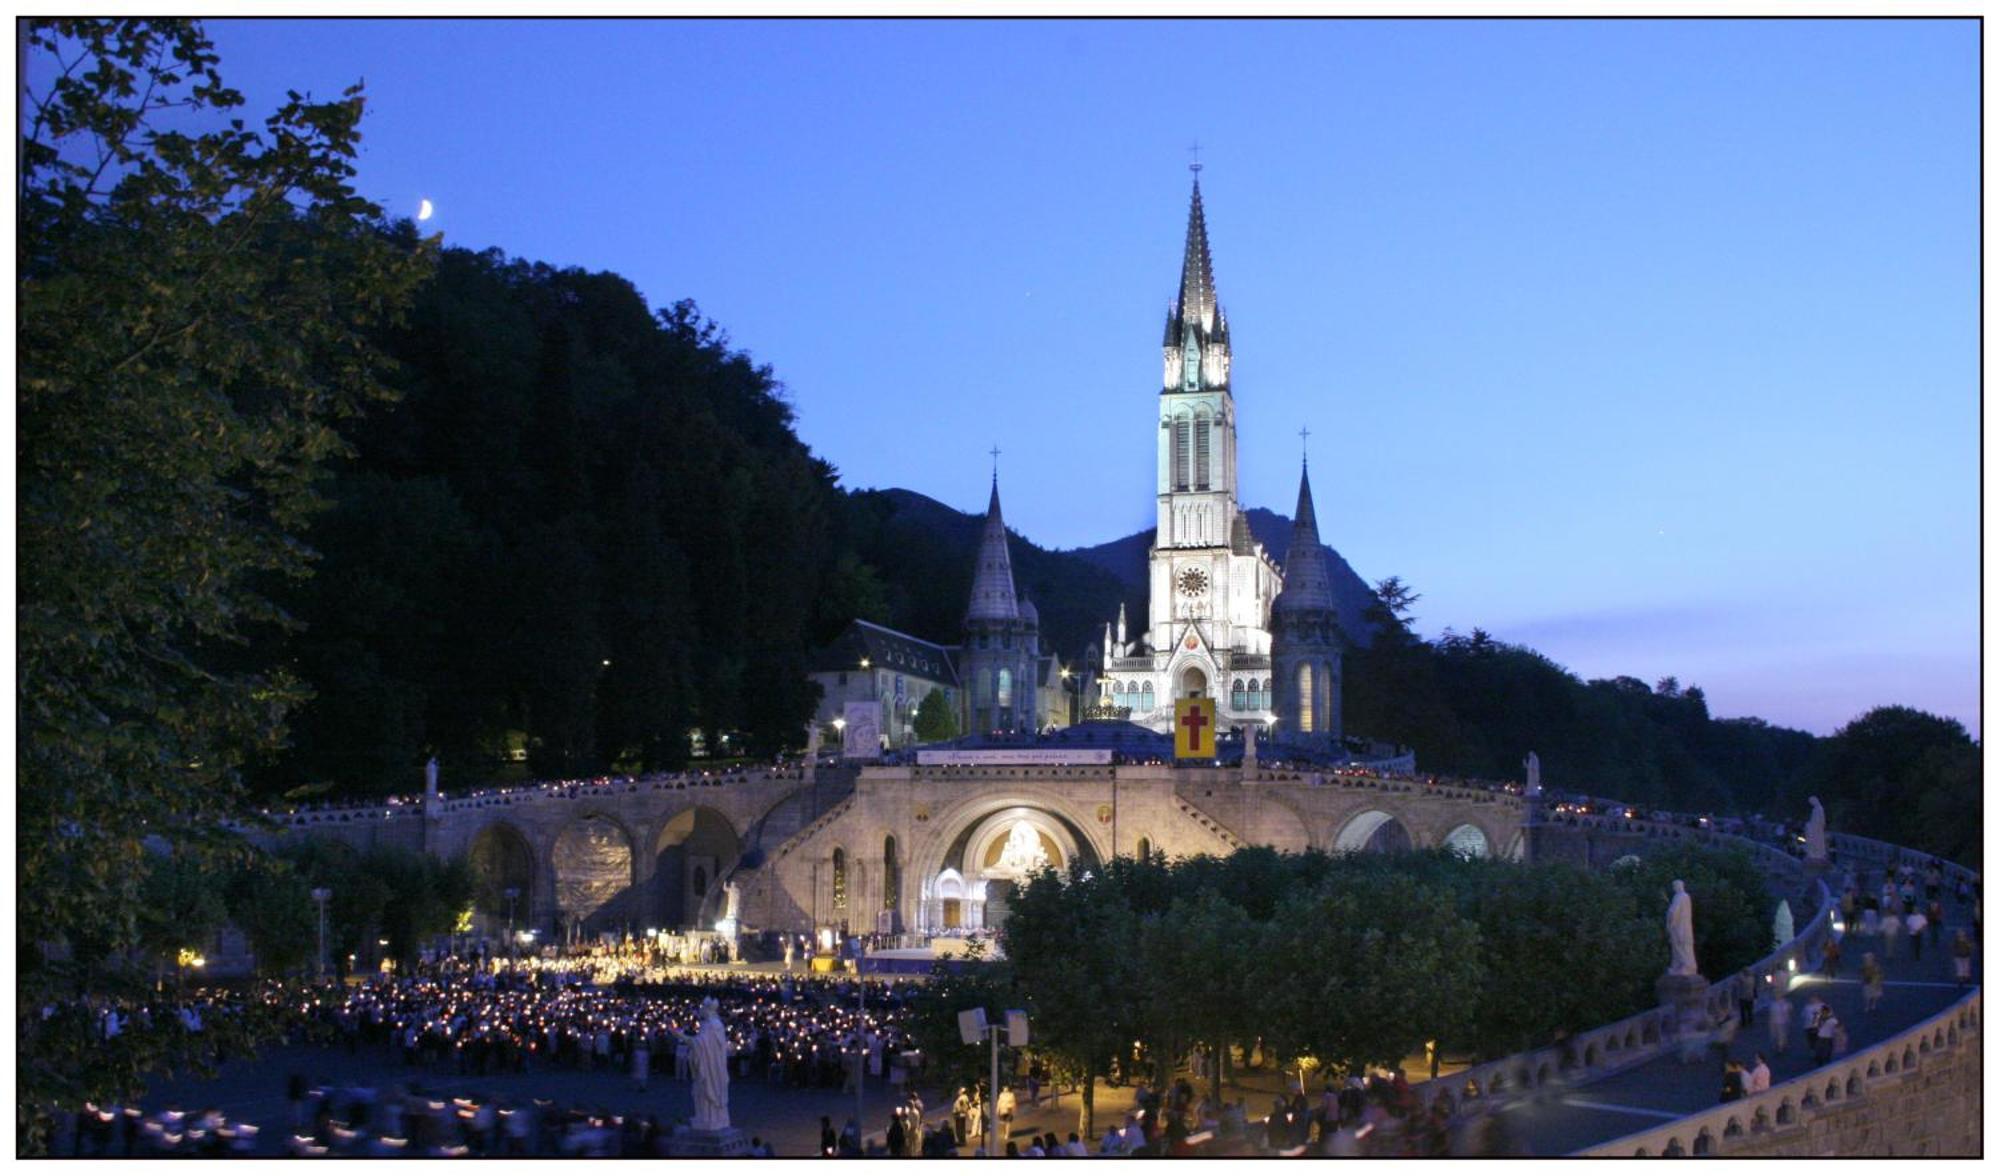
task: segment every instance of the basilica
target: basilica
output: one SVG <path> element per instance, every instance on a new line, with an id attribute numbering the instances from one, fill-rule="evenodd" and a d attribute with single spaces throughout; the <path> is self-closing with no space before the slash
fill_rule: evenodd
<path id="1" fill-rule="evenodd" d="M 1163 374 L 1158 406 L 1155 540 L 1150 551 L 1149 606 L 1145 628 L 1133 633 L 1123 612 L 1105 627 L 1094 714 L 1123 717 L 1159 732 L 1171 730 L 1174 699 L 1213 697 L 1222 729 L 1258 726 L 1297 744 L 1335 745 L 1340 740 L 1341 654 L 1345 641 L 1337 620 L 1327 556 L 1319 541 L 1309 482 L 1303 469 L 1288 562 L 1282 569 L 1252 536 L 1237 493 L 1237 414 L 1231 381 L 1230 325 L 1217 295 L 1198 172 L 1190 203 L 1179 290 L 1168 312 L 1162 344 Z"/>
<path id="2" fill-rule="evenodd" d="M 1053 650 L 1044 649 L 1036 604 L 1016 592 L 997 475 L 990 491 L 959 645 L 939 646 L 859 620 L 814 658 L 813 677 L 823 692 L 816 723 L 831 728 L 855 703 L 880 707 L 873 724 L 884 750 L 915 744 L 914 715 L 923 696 L 943 691 L 963 731 L 975 737 L 1044 731 L 1077 719 L 1126 720 L 1157 733 L 1171 732 L 1176 698 L 1212 698 L 1219 730 L 1254 728 L 1298 748 L 1338 754 L 1341 742 L 1341 661 L 1347 638 L 1338 620 L 1328 555 L 1320 543 L 1309 481 L 1303 467 L 1286 565 L 1282 566 L 1253 537 L 1238 496 L 1237 431 L 1228 319 L 1217 295 L 1198 171 L 1190 202 L 1179 288 L 1166 313 L 1156 431 L 1156 534 L 1149 552 L 1149 606 L 1144 628 L 1133 629 L 1122 606 L 1071 681 Z M 1081 686 L 1079 713 L 1071 713 L 1066 691 Z"/>

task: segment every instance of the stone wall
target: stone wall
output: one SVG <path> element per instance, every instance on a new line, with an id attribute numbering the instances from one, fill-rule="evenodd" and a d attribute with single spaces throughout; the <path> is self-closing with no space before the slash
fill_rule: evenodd
<path id="1" fill-rule="evenodd" d="M 1585 1150 L 1581 1155 L 1597 1157 L 1702 1156 L 1757 1157 L 1807 1157 L 1905 1156 L 1974 1157 L 1982 1154 L 1981 994 L 1977 989 L 1941 1013 L 1888 1040 L 1748 1098 Z"/>

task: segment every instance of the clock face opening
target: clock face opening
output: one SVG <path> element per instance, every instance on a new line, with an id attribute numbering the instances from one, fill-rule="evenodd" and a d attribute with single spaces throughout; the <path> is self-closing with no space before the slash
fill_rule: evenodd
<path id="1" fill-rule="evenodd" d="M 1191 597 L 1200 596 L 1208 589 L 1208 576 L 1206 571 L 1200 568 L 1189 568 L 1182 571 L 1177 579 L 1181 594 Z"/>

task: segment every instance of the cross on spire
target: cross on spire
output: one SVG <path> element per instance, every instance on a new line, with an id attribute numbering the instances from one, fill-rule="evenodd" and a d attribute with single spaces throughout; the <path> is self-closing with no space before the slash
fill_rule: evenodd
<path id="1" fill-rule="evenodd" d="M 1190 144 L 1191 162 L 1189 168 L 1191 172 L 1199 174 L 1203 167 L 1199 160 L 1200 145 L 1197 141 Z"/>
<path id="2" fill-rule="evenodd" d="M 993 477 L 997 482 L 997 460 L 1002 451 L 996 446 L 988 452 L 993 460 Z"/>
<path id="3" fill-rule="evenodd" d="M 1307 440 L 1310 436 L 1310 432 L 1309 428 L 1303 426 L 1299 432 L 1302 443 L 1302 464 L 1306 463 L 1307 455 Z"/>

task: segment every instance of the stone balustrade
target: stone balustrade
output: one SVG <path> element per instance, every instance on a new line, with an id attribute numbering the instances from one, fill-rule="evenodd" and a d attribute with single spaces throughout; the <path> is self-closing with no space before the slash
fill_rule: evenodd
<path id="1" fill-rule="evenodd" d="M 1979 1044 L 1983 995 L 1977 988 L 1942 1012 L 1887 1040 L 1763 1091 L 1666 1124 L 1588 1148 L 1576 1154 L 1594 1157 L 1662 1157 L 1746 1155 L 1847 1155 L 1888 1150 L 1904 1154 L 1979 1154 Z M 1846 1114 L 1863 1098 L 1900 1095 L 1895 1108 L 1877 1107 L 1871 1114 Z"/>
<path id="2" fill-rule="evenodd" d="M 1553 1083 L 1568 1086 L 1591 1081 L 1646 1062 L 1677 1046 L 1678 1009 L 1664 1004 L 1641 1011 L 1619 1021 L 1575 1034 L 1563 1042 L 1475 1065 L 1458 1074 L 1414 1085 L 1412 1091 L 1426 1107 L 1441 1103 L 1450 1109 L 1497 1105 Z M 1621 832 L 1749 850 L 1767 869 L 1793 879 L 1803 875 L 1799 862 L 1781 849 L 1736 835 L 1673 823 L 1605 814 L 1575 814 L 1577 822 Z M 1824 882 L 1814 882 L 1815 912 L 1793 938 L 1750 966 L 1754 975 L 1788 975 L 1797 968 L 1812 968 L 1832 926 L 1838 903 Z M 1710 1021 L 1735 1012 L 1734 976 L 1713 981 L 1702 1003 Z"/>
<path id="3" fill-rule="evenodd" d="M 691 789 L 741 786 L 776 780 L 804 781 L 806 775 L 800 766 L 778 769 L 739 770 L 719 773 L 691 772 L 633 777 L 616 777 L 542 782 L 477 790 L 458 796 L 441 795 L 436 811 L 456 813 L 485 808 L 502 808 L 550 800 L 576 800 Z M 373 820 L 424 816 L 426 804 L 422 796 L 399 796 L 382 800 L 341 806 L 265 812 L 261 816 L 283 827 L 295 828 Z"/>

